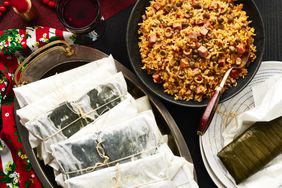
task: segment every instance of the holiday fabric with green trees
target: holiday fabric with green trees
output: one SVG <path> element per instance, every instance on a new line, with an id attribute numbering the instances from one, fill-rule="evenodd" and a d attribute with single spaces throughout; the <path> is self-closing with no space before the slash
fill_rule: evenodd
<path id="1" fill-rule="evenodd" d="M 58 39 L 65 40 L 70 43 L 74 43 L 74 37 L 71 33 L 51 28 L 43 27 L 32 27 L 34 28 L 16 29 L 12 29 L 0 31 L 0 102 L 1 106 L 0 111 L 1 112 L 0 125 L 0 187 L 16 188 L 20 187 L 27 188 L 38 188 L 43 187 L 33 170 L 30 162 L 27 157 L 16 127 L 14 109 L 14 95 L 12 89 L 14 85 L 14 73 L 20 63 L 31 53 L 47 43 Z"/>

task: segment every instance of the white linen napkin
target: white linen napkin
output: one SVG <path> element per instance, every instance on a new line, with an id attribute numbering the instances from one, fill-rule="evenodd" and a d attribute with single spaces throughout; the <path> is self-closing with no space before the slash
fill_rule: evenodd
<path id="1" fill-rule="evenodd" d="M 282 75 L 274 76 L 268 79 L 264 82 L 256 85 L 252 87 L 252 91 L 255 107 L 249 110 L 238 115 L 236 119 L 230 122 L 229 124 L 223 132 L 224 146 L 231 142 L 234 138 L 243 132 L 255 122 L 260 121 L 269 121 L 282 116 Z M 238 187 L 251 188 L 263 187 L 272 188 L 277 188 L 282 186 L 282 153 L 273 160 L 262 169 L 238 185 Z"/>

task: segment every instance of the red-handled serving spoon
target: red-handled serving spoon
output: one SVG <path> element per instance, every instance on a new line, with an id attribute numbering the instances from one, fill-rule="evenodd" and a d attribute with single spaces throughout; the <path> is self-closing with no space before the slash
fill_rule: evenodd
<path id="1" fill-rule="evenodd" d="M 219 99 L 222 93 L 222 90 L 224 86 L 226 81 L 230 74 L 233 69 L 239 69 L 243 68 L 247 64 L 249 57 L 250 53 L 248 52 L 247 52 L 241 57 L 242 61 L 240 65 L 232 67 L 229 69 L 228 69 L 223 78 L 220 84 L 215 90 L 215 91 L 208 104 L 205 110 L 201 119 L 199 128 L 197 132 L 198 135 L 204 135 L 210 124 L 214 115 L 219 102 Z"/>

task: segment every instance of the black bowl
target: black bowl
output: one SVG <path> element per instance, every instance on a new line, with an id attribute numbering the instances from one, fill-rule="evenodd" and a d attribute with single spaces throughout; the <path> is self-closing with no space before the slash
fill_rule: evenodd
<path id="1" fill-rule="evenodd" d="M 146 7 L 149 6 L 150 0 L 138 0 L 133 9 L 129 18 L 127 29 L 126 41 L 127 45 L 127 49 L 130 61 L 133 68 L 138 77 L 143 83 L 147 87 L 154 93 L 163 99 L 172 103 L 183 106 L 190 107 L 202 107 L 207 105 L 209 99 L 206 99 L 201 102 L 191 101 L 187 101 L 175 100 L 173 96 L 168 94 L 164 93 L 162 85 L 154 83 L 150 75 L 147 74 L 145 70 L 141 69 L 142 65 L 141 62 L 141 58 L 138 45 L 139 39 L 138 31 L 139 27 L 138 25 L 142 20 L 142 16 L 145 12 Z M 237 80 L 237 86 L 227 89 L 222 95 L 219 102 L 223 102 L 233 97 L 246 87 L 247 85 L 252 79 L 256 73 L 260 66 L 262 59 L 265 46 L 265 36 L 263 20 L 257 7 L 253 0 L 243 1 L 245 0 L 240 0 L 235 3 L 243 4 L 244 8 L 242 8 L 246 11 L 249 18 L 252 22 L 250 26 L 255 28 L 255 33 L 256 33 L 254 45 L 256 46 L 257 50 L 256 54 L 257 58 L 248 68 L 248 74 L 245 78 L 241 78 Z"/>

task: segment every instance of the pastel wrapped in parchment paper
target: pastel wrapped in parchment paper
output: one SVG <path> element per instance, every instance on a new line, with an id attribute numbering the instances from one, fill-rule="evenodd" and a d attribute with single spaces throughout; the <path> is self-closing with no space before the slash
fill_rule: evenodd
<path id="1" fill-rule="evenodd" d="M 73 139 L 79 139 L 83 138 L 87 135 L 92 134 L 95 132 L 101 131 L 106 129 L 112 126 L 117 125 L 120 123 L 136 116 L 144 110 L 146 109 L 148 110 L 152 108 L 147 103 L 148 98 L 146 96 L 139 98 L 135 100 L 128 94 L 125 99 L 113 108 L 101 116 L 95 121 L 87 125 L 83 128 L 81 129 L 68 139 L 68 140 Z M 54 161 L 48 164 L 51 166 L 56 170 L 60 169 L 56 161 Z"/>
<path id="2" fill-rule="evenodd" d="M 163 150 L 158 153 L 144 158 L 110 167 L 108 168 L 102 169 L 89 173 L 79 176 L 71 178 L 65 181 L 67 187 L 72 188 L 80 188 L 84 187 L 93 188 L 100 187 L 98 188 L 121 187 L 130 187 L 147 188 L 153 185 L 153 187 L 162 187 L 159 185 L 174 185 L 170 187 L 185 188 L 194 188 L 198 187 L 197 183 L 193 180 L 193 165 L 185 160 L 184 158 L 174 156 L 170 150 L 167 145 L 162 145 Z M 168 148 L 164 150 L 164 147 Z"/>
<path id="3" fill-rule="evenodd" d="M 82 66 L 48 77 L 35 82 L 30 83 L 13 89 L 16 97 L 20 106 L 21 107 L 25 106 L 34 102 L 40 100 L 47 95 L 70 83 L 80 79 L 81 75 L 85 75 L 90 74 L 95 75 L 100 72 L 110 73 L 112 75 L 117 72 L 114 61 L 113 57 L 111 55 L 107 57 L 99 60 L 94 61 Z M 107 73 L 104 78 L 102 74 L 103 79 L 106 79 Z"/>
<path id="4" fill-rule="evenodd" d="M 102 165 L 106 165 L 111 162 L 118 161 L 119 163 L 130 160 L 133 158 L 138 158 L 146 156 L 156 152 L 157 146 L 167 141 L 160 132 L 158 128 L 152 111 L 150 110 L 141 113 L 136 116 L 117 125 L 111 127 L 100 132 L 95 132 L 94 134 L 85 136 L 78 139 L 74 139 L 68 140 L 52 145 L 52 154 L 59 165 L 62 172 L 68 177 L 72 177 L 87 173 L 89 172 L 89 168 L 94 170 Z"/>
<path id="5" fill-rule="evenodd" d="M 17 115 L 19 115 L 21 123 L 24 124 L 28 121 L 32 120 L 43 114 L 47 113 L 65 101 L 70 101 L 75 100 L 86 93 L 92 89 L 100 83 L 104 82 L 109 79 L 113 76 L 113 72 L 116 71 L 114 63 L 109 63 L 102 61 L 100 61 L 105 63 L 105 65 L 101 65 L 99 70 L 88 71 L 92 74 L 87 74 L 79 79 L 63 87 L 58 90 L 51 93 L 51 94 L 47 95 L 40 100 L 38 100 L 29 105 L 28 105 L 21 109 L 17 110 Z M 29 134 L 30 145 L 34 148 L 38 146 L 39 140 L 31 134 Z M 42 153 L 41 148 L 38 148 L 37 156 L 41 159 L 43 159 L 40 153 Z M 123 87 L 122 90 L 126 90 L 127 88 L 125 82 L 122 82 L 121 86 Z M 53 82 L 54 86 L 59 83 Z M 37 84 L 41 87 L 42 84 Z M 57 77 L 61 75 L 58 73 Z M 117 73 L 120 74 L 122 73 Z M 37 81 L 40 82 L 42 81 Z"/>
<path id="6" fill-rule="evenodd" d="M 70 139 L 79 139 L 87 135 L 92 134 L 95 132 L 102 131 L 110 127 L 120 123 L 130 118 L 136 116 L 138 112 L 139 113 L 144 111 L 151 110 L 151 107 L 149 103 L 147 95 L 142 97 L 137 99 L 136 98 L 136 102 L 134 102 L 134 106 L 131 105 L 131 107 L 127 104 L 129 103 L 122 102 L 101 116 L 95 121 L 89 124 L 85 127 L 81 129 L 69 138 Z"/>
<path id="7" fill-rule="evenodd" d="M 126 99 L 125 99 L 120 103 L 97 119 L 96 123 L 91 123 L 89 124 L 85 127 L 80 130 L 68 139 L 69 140 L 75 138 L 73 139 L 78 139 L 83 138 L 88 134 L 92 134 L 96 131 L 101 131 L 107 129 L 112 126 L 117 125 L 120 123 L 136 116 L 140 113 L 148 110 L 152 110 L 147 96 L 144 96 L 135 100 L 128 94 Z M 54 160 L 48 165 L 52 166 L 55 171 L 56 182 L 57 181 L 62 187 L 63 185 L 64 179 L 66 179 L 63 175 L 63 174 L 58 171 L 59 169 L 58 163 Z M 89 129 L 87 129 L 88 127 L 89 125 Z M 97 126 L 98 128 L 94 127 Z M 84 130 L 86 131 L 81 131 Z"/>
<path id="8" fill-rule="evenodd" d="M 71 101 L 76 100 L 83 95 L 89 91 L 94 88 L 99 84 L 104 82 L 110 78 L 117 73 L 113 74 L 109 71 L 103 69 L 103 66 L 98 72 L 94 71 L 93 73 L 85 75 L 74 81 L 67 84 L 67 85 L 60 87 L 56 85 L 60 82 L 52 82 L 58 89 L 40 99 L 18 110 L 17 109 L 17 114 L 20 118 L 21 123 L 24 124 L 28 121 L 32 120 L 40 115 L 49 111 L 53 109 L 65 101 Z M 56 77 L 60 77 L 59 73 Z"/>
<path id="9" fill-rule="evenodd" d="M 18 99 L 19 101 L 26 96 L 26 101 L 32 102 L 32 98 L 34 102 L 28 105 L 21 109 L 17 110 L 17 114 L 20 116 L 20 120 L 22 124 L 26 123 L 27 121 L 32 120 L 41 115 L 53 109 L 66 100 L 70 101 L 75 100 L 90 90 L 116 73 L 116 68 L 112 57 L 107 58 L 90 63 L 85 66 L 81 67 L 65 72 L 22 86 L 18 88 L 15 88 L 15 93 L 17 90 L 19 98 Z M 86 74 L 78 79 L 73 81 L 77 75 L 73 73 L 80 73 L 80 70 L 87 68 L 94 68 Z M 29 138 L 32 148 L 37 147 L 39 140 L 31 134 L 29 134 Z M 42 159 L 41 152 L 42 152 L 40 148 L 37 148 L 37 157 Z M 54 88 L 57 88 L 57 90 L 53 92 Z M 67 85 L 63 86 L 61 85 L 67 83 Z M 49 94 L 47 93 L 53 91 L 52 93 Z M 66 82 L 71 80 L 72 82 Z M 46 92 L 44 97 L 44 92 Z M 28 97 L 33 96 L 30 98 Z"/>
<path id="10" fill-rule="evenodd" d="M 25 126 L 28 129 L 29 133 L 36 137 L 40 140 L 40 148 L 43 154 L 42 158 L 46 165 L 51 161 L 52 157 L 50 155 L 51 151 L 50 149 L 50 145 L 66 139 L 71 136 L 79 130 L 95 120 L 104 113 L 118 104 L 124 99 L 127 93 L 125 80 L 121 73 L 118 73 L 110 78 L 110 79 L 102 83 L 82 96 L 75 102 L 64 102 L 54 109 L 26 123 Z"/>

